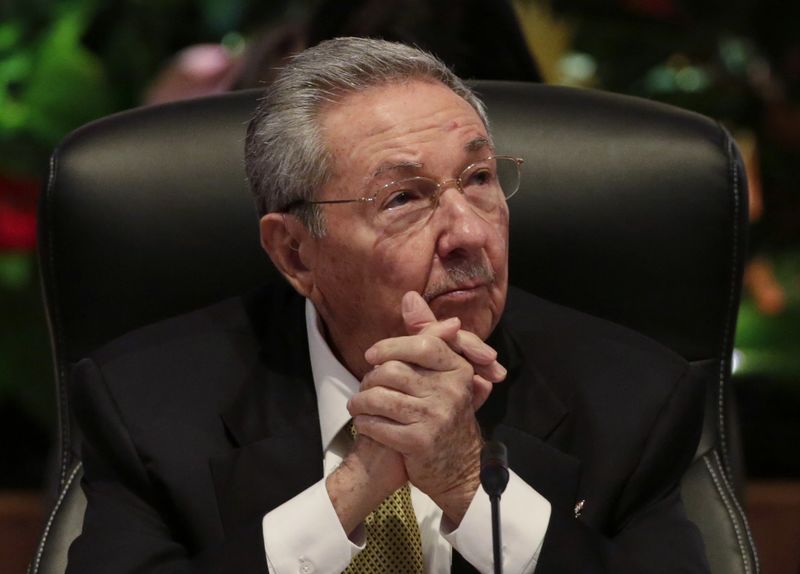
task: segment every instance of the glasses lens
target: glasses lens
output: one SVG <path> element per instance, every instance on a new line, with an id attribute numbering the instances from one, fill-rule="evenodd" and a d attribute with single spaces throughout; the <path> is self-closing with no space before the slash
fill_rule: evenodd
<path id="1" fill-rule="evenodd" d="M 512 158 L 496 158 L 497 177 L 504 196 L 507 200 L 518 191 L 520 183 L 520 168 L 516 159 Z"/>
<path id="2" fill-rule="evenodd" d="M 438 182 L 426 177 L 414 177 L 389 183 L 378 190 L 370 203 L 375 224 L 389 233 L 400 233 L 409 230 L 426 221 L 435 209 L 437 194 L 452 185 L 452 180 L 444 182 L 444 188 L 440 191 Z M 460 174 L 459 183 L 464 195 L 473 207 L 487 214 L 491 214 L 518 190 L 520 182 L 520 160 L 511 157 L 504 156 L 488 158 L 470 165 Z"/>
<path id="3" fill-rule="evenodd" d="M 432 199 L 438 187 L 436 182 L 428 178 L 422 177 L 414 177 L 388 184 L 379 190 L 375 197 L 374 205 L 376 222 L 381 226 L 389 230 L 397 230 L 409 227 L 419 221 L 426 219 L 432 210 L 433 204 Z"/>
<path id="4" fill-rule="evenodd" d="M 463 172 L 460 179 L 462 188 L 466 196 L 473 205 L 490 213 L 518 190 L 520 177 L 519 167 L 515 159 L 508 157 L 493 157 L 470 165 Z"/>

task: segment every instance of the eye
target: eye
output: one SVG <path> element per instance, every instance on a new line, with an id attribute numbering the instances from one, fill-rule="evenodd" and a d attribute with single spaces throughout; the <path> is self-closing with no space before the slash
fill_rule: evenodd
<path id="1" fill-rule="evenodd" d="M 406 190 L 393 192 L 382 205 L 382 209 L 394 209 L 402 207 L 407 204 L 416 201 L 420 200 L 419 194 L 416 194 L 414 191 Z"/>
<path id="2" fill-rule="evenodd" d="M 487 167 L 478 167 L 468 173 L 462 185 L 465 187 L 476 186 L 483 186 L 492 185 L 496 179 L 494 172 Z"/>
<path id="3" fill-rule="evenodd" d="M 418 178 L 387 185 L 379 194 L 379 207 L 381 211 L 405 209 L 424 206 L 430 203 L 430 189 L 431 185 L 423 178 Z"/>

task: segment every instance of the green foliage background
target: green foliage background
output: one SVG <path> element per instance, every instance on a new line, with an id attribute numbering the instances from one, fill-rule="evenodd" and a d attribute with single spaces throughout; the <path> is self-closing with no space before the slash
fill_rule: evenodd
<path id="1" fill-rule="evenodd" d="M 181 48 L 197 42 L 218 42 L 230 31 L 249 33 L 259 26 L 303 8 L 304 2 L 297 0 L 261 2 L 250 0 L 14 0 L 0 6 L 0 169 L 7 173 L 38 174 L 53 147 L 70 130 L 88 121 L 138 104 L 142 90 L 164 62 Z"/>
<path id="2" fill-rule="evenodd" d="M 141 94 L 162 65 L 182 47 L 201 42 L 219 42 L 230 32 L 246 35 L 280 18 L 291 17 L 305 9 L 306 2 L 297 0 L 8 0 L 0 2 L 0 179 L 22 182 L 28 188 L 38 190 L 46 178 L 48 159 L 54 147 L 70 131 L 94 119 L 141 104 Z M 4 248 L 0 244 L 0 419 L 3 435 L 21 422 L 49 433 L 56 424 L 49 341 L 41 301 L 35 250 L 27 248 Z M 32 211 L 35 207 L 35 196 L 22 205 L 16 197 L 6 196 L 0 182 L 0 206 Z"/>
<path id="3" fill-rule="evenodd" d="M 777 320 L 765 319 L 746 300 L 741 320 L 738 345 L 752 349 L 750 367 L 760 365 L 795 385 L 800 374 L 798 361 L 800 312 L 800 272 L 797 268 L 800 164 L 797 152 L 772 142 L 764 126 L 765 84 L 759 84 L 757 71 L 767 68 L 780 80 L 785 96 L 797 106 L 800 74 L 784 65 L 800 65 L 796 26 L 800 18 L 800 5 L 773 0 L 736 0 L 726 3 L 703 0 L 518 0 L 520 4 L 546 4 L 575 27 L 571 50 L 589 57 L 595 67 L 587 85 L 656 99 L 699 111 L 738 127 L 750 128 L 759 137 L 765 186 L 771 193 L 762 248 L 773 253 L 787 285 L 795 286 L 787 314 Z M 247 37 L 272 22 L 302 17 L 315 0 L 0 0 L 0 209 L 4 202 L 2 179 L 18 180 L 35 190 L 45 179 L 50 152 L 69 131 L 93 119 L 140 104 L 143 90 L 165 62 L 183 47 L 200 42 L 220 42 L 231 32 Z M 34 250 L 28 249 L 3 249 L 0 244 L 0 431 L 5 435 L 4 414 L 19 411 L 41 429 L 51 430 L 55 421 L 50 353 L 40 296 Z M 774 359 L 774 349 L 779 349 L 786 360 Z"/>

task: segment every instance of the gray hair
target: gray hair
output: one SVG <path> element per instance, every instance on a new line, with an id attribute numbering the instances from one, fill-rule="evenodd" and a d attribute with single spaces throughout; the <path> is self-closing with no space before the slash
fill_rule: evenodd
<path id="1" fill-rule="evenodd" d="M 328 40 L 297 54 L 269 86 L 248 126 L 245 147 L 245 165 L 247 175 L 260 217 L 269 212 L 291 212 L 297 215 L 314 236 L 321 237 L 325 231 L 319 206 L 306 204 L 329 179 L 332 160 L 321 135 L 318 119 L 323 108 L 341 101 L 349 94 L 377 86 L 414 79 L 428 79 L 442 83 L 472 106 L 488 129 L 488 120 L 483 104 L 469 87 L 432 54 L 403 44 L 373 39 L 348 37 Z"/>

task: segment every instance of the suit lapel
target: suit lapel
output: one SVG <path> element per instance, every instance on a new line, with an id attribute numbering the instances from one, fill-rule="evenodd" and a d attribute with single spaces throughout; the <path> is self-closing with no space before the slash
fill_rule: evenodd
<path id="1" fill-rule="evenodd" d="M 212 459 L 210 463 L 222 524 L 227 533 L 249 521 L 259 520 L 268 512 L 319 480 L 323 476 L 321 443 L 316 399 L 308 354 L 302 298 L 292 294 L 282 299 L 272 294 L 273 299 L 254 306 L 253 322 L 262 342 L 255 367 L 220 416 L 232 444 L 231 451 Z M 489 342 L 498 350 L 500 361 L 510 369 L 507 380 L 497 386 L 478 414 L 485 436 L 506 442 L 509 452 L 510 466 L 522 479 L 550 501 L 553 507 L 571 511 L 575 503 L 580 467 L 578 459 L 559 450 L 568 410 L 550 387 L 554 384 L 535 368 L 535 343 L 510 333 L 501 323 Z M 460 557 L 454 554 L 453 572 L 471 572 Z"/>
<path id="2" fill-rule="evenodd" d="M 249 521 L 262 519 L 263 515 L 319 480 L 323 475 L 321 442 L 315 393 L 308 355 L 302 299 L 294 295 L 281 306 L 267 301 L 253 320 L 258 327 L 268 320 L 272 326 L 259 329 L 262 333 L 259 356 L 251 373 L 241 385 L 233 399 L 220 414 L 233 446 L 232 450 L 209 461 L 223 527 L 227 534 Z"/>
<path id="3" fill-rule="evenodd" d="M 500 362 L 508 366 L 509 373 L 506 380 L 498 385 L 478 415 L 486 437 L 504 442 L 508 448 L 510 468 L 548 500 L 554 508 L 574 509 L 580 473 L 580 463 L 578 459 L 562 451 L 562 444 L 570 414 L 566 406 L 553 390 L 554 381 L 549 381 L 536 366 L 536 343 L 512 334 L 502 323 L 489 342 L 498 350 Z"/>
<path id="4" fill-rule="evenodd" d="M 580 463 L 578 459 L 559 450 L 562 432 L 568 425 L 569 411 L 550 386 L 556 383 L 547 379 L 536 367 L 536 343 L 512 332 L 502 319 L 488 342 L 498 353 L 498 361 L 508 368 L 508 375 L 505 381 L 495 386 L 489 399 L 477 414 L 485 438 L 503 441 L 508 450 L 510 468 L 551 503 L 553 508 L 572 513 L 576 498 L 580 473 Z M 451 570 L 452 574 L 472 574 L 478 571 L 454 549 Z"/>

